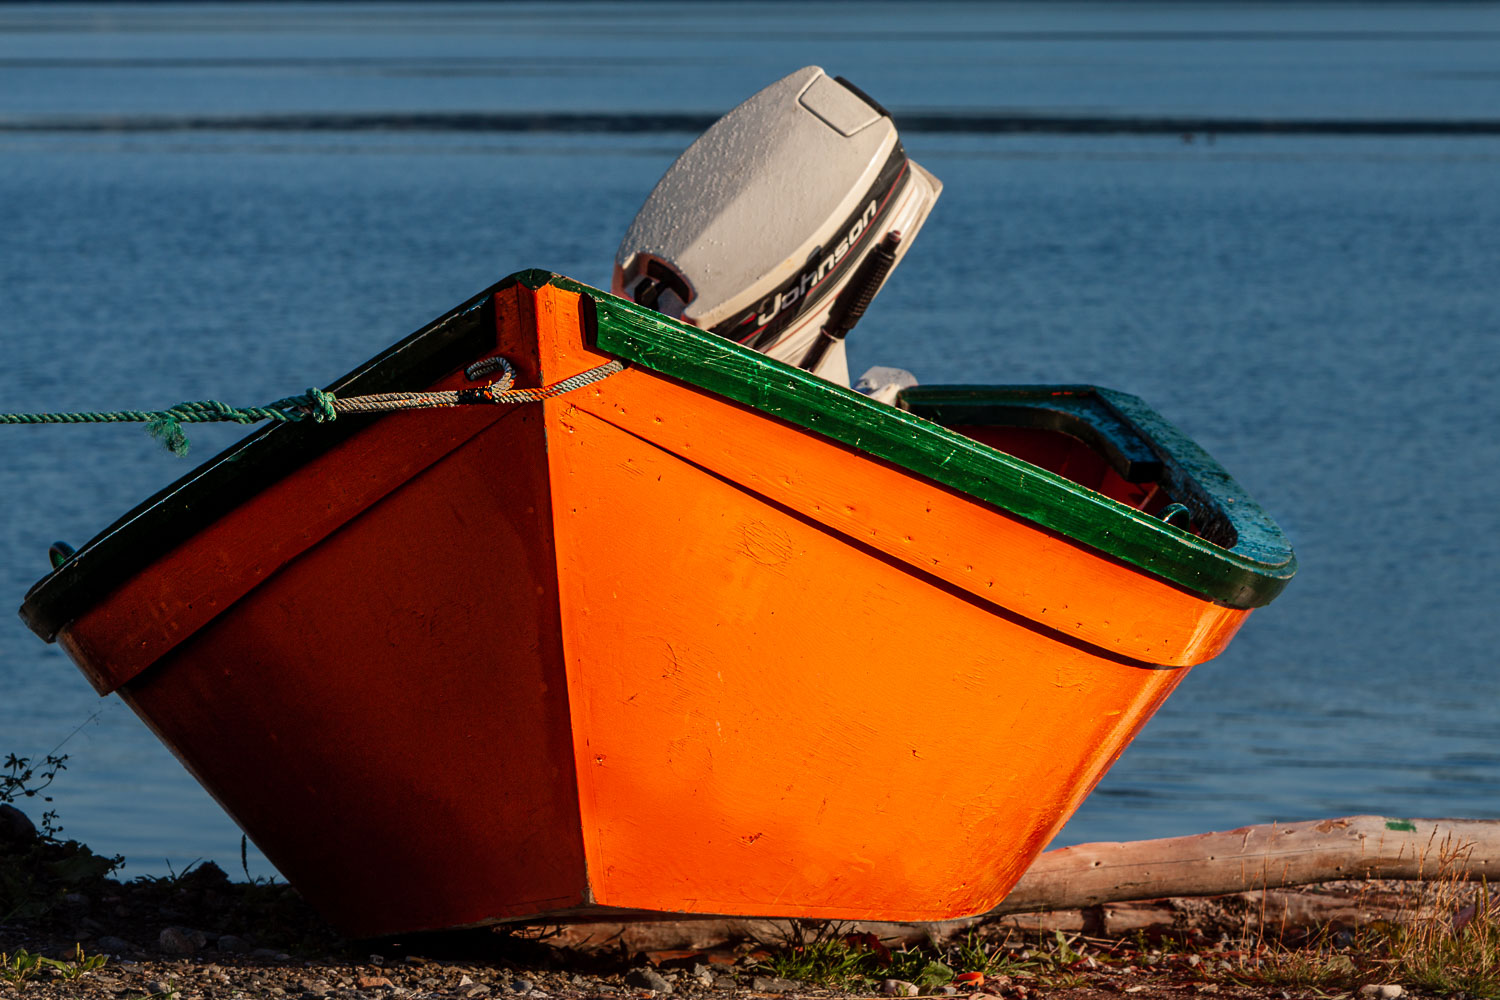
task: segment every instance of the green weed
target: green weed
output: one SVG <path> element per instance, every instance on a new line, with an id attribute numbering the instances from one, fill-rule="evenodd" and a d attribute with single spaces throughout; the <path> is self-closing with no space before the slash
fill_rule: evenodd
<path id="1" fill-rule="evenodd" d="M 1445 994 L 1462 993 L 1477 997 L 1500 998 L 1500 915 L 1486 882 L 1470 893 L 1458 878 L 1446 877 L 1428 885 L 1423 902 L 1424 916 L 1384 930 L 1384 955 L 1392 976 L 1423 989 Z"/>
<path id="2" fill-rule="evenodd" d="M 955 970 L 930 949 L 917 947 L 907 947 L 891 953 L 891 961 L 879 972 L 880 978 L 897 979 L 913 983 L 921 987 L 932 987 L 946 985 L 954 978 Z"/>
<path id="3" fill-rule="evenodd" d="M 0 978 L 15 987 L 20 987 L 30 978 L 42 970 L 42 956 L 29 953 L 23 949 L 13 955 L 0 952 Z"/>
<path id="4" fill-rule="evenodd" d="M 35 976 L 49 970 L 62 979 L 70 981 L 102 968 L 107 963 L 107 957 L 102 955 L 85 956 L 81 947 L 75 943 L 74 958 L 67 960 L 51 959 L 39 954 L 30 953 L 23 949 L 14 954 L 0 953 L 0 978 L 18 988 Z"/>
<path id="5" fill-rule="evenodd" d="M 874 953 L 867 949 L 853 947 L 840 939 L 822 939 L 810 941 L 801 945 L 775 949 L 770 958 L 760 963 L 775 976 L 837 989 L 848 989 L 869 985 L 878 969 Z"/>
<path id="6" fill-rule="evenodd" d="M 949 963 L 954 969 L 964 972 L 980 972 L 987 976 L 1014 974 L 1026 971 L 1026 967 L 1016 959 L 999 943 L 988 940 L 971 930 L 958 944 L 951 949 Z"/>
<path id="7" fill-rule="evenodd" d="M 1037 984 L 1050 989 L 1072 989 L 1079 988 L 1087 984 L 1087 978 L 1080 973 L 1064 970 L 1041 972 L 1036 977 Z"/>
<path id="8" fill-rule="evenodd" d="M 72 980 L 102 968 L 108 963 L 108 956 L 102 955 L 85 956 L 81 945 L 75 943 L 75 950 L 73 958 L 65 961 L 44 960 L 50 967 L 56 970 L 65 980 Z"/>
<path id="9" fill-rule="evenodd" d="M 1352 990 L 1359 982 L 1368 980 L 1350 954 L 1318 941 L 1294 948 L 1276 944 L 1263 946 L 1252 957 L 1240 959 L 1224 974 L 1224 978 L 1239 985 L 1251 985 L 1320 990 Z"/>
<path id="10" fill-rule="evenodd" d="M 1420 883 L 1410 894 L 1397 921 L 1379 921 L 1345 937 L 1342 947 L 1328 928 L 1297 947 L 1286 947 L 1275 934 L 1267 944 L 1263 917 L 1255 942 L 1246 947 L 1249 955 L 1223 974 L 1236 984 L 1351 991 L 1366 983 L 1398 983 L 1428 992 L 1500 1000 L 1500 901 L 1493 901 L 1488 885 L 1482 881 L 1475 887 L 1465 879 L 1461 864 L 1473 846 L 1435 845 L 1437 877 Z"/>
<path id="11" fill-rule="evenodd" d="M 1047 946 L 1026 951 L 1019 970 L 1020 975 L 1033 977 L 1040 986 L 1055 989 L 1072 989 L 1084 985 L 1087 980 L 1077 969 L 1077 965 L 1087 960 L 1087 955 L 1073 947 L 1079 942 L 1078 936 L 1069 937 L 1060 931 L 1055 931 Z"/>
<path id="12" fill-rule="evenodd" d="M 0 803 L 12 803 L 20 799 L 40 797 L 43 802 L 50 803 L 52 798 L 42 793 L 54 782 L 58 773 L 66 769 L 67 754 L 48 753 L 41 763 L 34 763 L 33 759 L 8 753 L 0 765 Z M 54 841 L 63 828 L 58 824 L 56 810 L 44 810 L 40 817 L 41 835 L 45 839 Z"/>
<path id="13" fill-rule="evenodd" d="M 1045 985 L 1075 985 L 1083 979 L 1065 966 L 1083 957 L 1070 946 L 1075 942 L 1060 936 L 1048 950 L 1018 958 L 1005 947 L 1005 942 L 988 939 L 976 931 L 947 946 L 907 946 L 891 949 L 869 934 L 844 934 L 843 925 L 794 921 L 784 943 L 773 948 L 771 956 L 759 964 L 771 974 L 825 988 L 848 990 L 874 987 L 887 978 L 905 981 L 927 989 L 947 985 L 961 972 L 980 972 L 989 977 L 1004 975 L 1034 979 Z"/>
<path id="14" fill-rule="evenodd" d="M 138 884 L 155 886 L 165 888 L 177 888 L 182 887 L 187 879 L 192 876 L 202 863 L 204 859 L 198 858 L 186 865 L 182 872 L 177 872 L 168 859 L 163 859 L 169 874 L 161 875 L 142 874 L 134 877 L 131 881 Z"/>
<path id="15" fill-rule="evenodd" d="M 891 950 L 870 934 L 844 934 L 845 925 L 834 922 L 791 921 L 785 943 L 774 948 L 770 957 L 760 963 L 761 967 L 777 976 L 835 989 L 868 988 L 885 979 L 900 979 L 922 986 L 940 986 L 952 981 L 954 971 L 935 950 L 909 947 Z"/>
<path id="16" fill-rule="evenodd" d="M 0 803 L 9 804 L 22 799 L 40 799 L 47 804 L 53 802 L 51 796 L 43 794 L 53 783 L 60 772 L 65 770 L 69 755 L 60 753 L 61 748 L 86 726 L 98 720 L 99 712 L 93 712 L 38 762 L 33 758 L 9 753 L 0 762 Z M 48 809 L 40 815 L 40 833 L 44 840 L 55 841 L 62 828 L 57 822 L 57 811 Z"/>

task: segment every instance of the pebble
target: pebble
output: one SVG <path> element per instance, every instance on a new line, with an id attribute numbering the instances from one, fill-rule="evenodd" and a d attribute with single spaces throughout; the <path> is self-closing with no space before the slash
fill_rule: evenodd
<path id="1" fill-rule="evenodd" d="M 158 943 L 159 949 L 165 953 L 177 955 L 191 955 L 207 941 L 200 942 L 197 935 L 185 928 L 171 926 L 162 930 L 159 936 Z"/>
<path id="2" fill-rule="evenodd" d="M 1193 954 L 1188 956 L 1186 960 L 1188 965 L 1195 967 L 1199 965 L 1201 961 L 1200 955 Z"/>
<path id="3" fill-rule="evenodd" d="M 1375 998 L 1375 1000 L 1395 1000 L 1405 995 L 1405 990 L 1402 986 L 1395 984 L 1371 984 L 1360 987 L 1359 992 L 1361 996 Z"/>
<path id="4" fill-rule="evenodd" d="M 463 996 L 468 997 L 480 997 L 492 991 L 489 986 L 481 983 L 476 983 L 459 989 L 459 993 Z"/>
<path id="5" fill-rule="evenodd" d="M 776 977 L 754 977 L 752 980 L 751 989 L 756 992 L 771 993 L 784 993 L 795 992 L 803 988 L 803 984 L 797 981 Z"/>
<path id="6" fill-rule="evenodd" d="M 216 945 L 218 950 L 225 953 L 240 954 L 250 951 L 249 942 L 239 936 L 225 934 L 219 937 Z"/>
<path id="7" fill-rule="evenodd" d="M 713 988 L 723 990 L 732 990 L 738 988 L 739 984 L 737 979 L 733 976 L 726 975 L 722 976 L 718 976 L 713 979 Z"/>
<path id="8" fill-rule="evenodd" d="M 522 978 L 513 979 L 506 988 L 512 992 L 521 993 L 527 993 L 531 991 L 535 988 L 535 984 L 529 980 Z"/>
<path id="9" fill-rule="evenodd" d="M 672 985 L 662 976 L 653 969 L 634 969 L 625 976 L 626 984 L 636 988 L 653 990 L 659 993 L 668 994 L 673 991 Z"/>
<path id="10" fill-rule="evenodd" d="M 881 983 L 881 993 L 886 996 L 913 997 L 920 995 L 920 990 L 914 983 L 895 979 L 887 979 Z"/>

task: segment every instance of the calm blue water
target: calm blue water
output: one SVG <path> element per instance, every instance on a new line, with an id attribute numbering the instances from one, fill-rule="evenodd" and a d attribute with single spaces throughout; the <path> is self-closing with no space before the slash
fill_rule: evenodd
<path id="1" fill-rule="evenodd" d="M 1500 117 L 1500 10 L 1491 5 L 863 5 L 615 4 L 0 7 L 0 122 L 33 121 L 36 130 L 0 133 L 0 407 L 13 410 L 150 407 L 204 397 L 258 403 L 328 380 L 508 272 L 537 265 L 606 285 L 615 246 L 652 184 L 692 136 L 299 131 L 68 133 L 59 120 L 294 112 L 724 110 L 769 81 L 810 62 L 848 76 L 898 112 L 915 109 L 1376 119 Z M 1208 447 L 1289 531 L 1303 569 L 1277 604 L 1254 615 L 1227 654 L 1191 675 L 1064 831 L 1063 842 L 1139 838 L 1343 813 L 1500 817 L 1500 614 L 1500 473 L 1500 138 L 1100 137 L 912 134 L 906 147 L 947 186 L 917 245 L 850 341 L 851 368 L 898 363 L 928 382 L 1097 382 L 1139 394 Z M 79 726 L 55 800 L 68 834 L 129 857 L 129 875 L 209 858 L 237 870 L 239 832 L 119 702 L 97 699 L 68 660 L 0 615 L 0 752 L 44 753 Z M 0 428 L 0 594 L 18 606 L 55 537 L 80 542 L 186 468 L 133 428 Z M 195 455 L 206 458 L 239 432 L 195 428 Z"/>

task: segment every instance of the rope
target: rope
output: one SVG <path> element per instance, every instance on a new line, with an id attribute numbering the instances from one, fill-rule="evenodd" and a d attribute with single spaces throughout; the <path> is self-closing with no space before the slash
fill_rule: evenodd
<path id="1" fill-rule="evenodd" d="M 184 402 L 163 410 L 86 411 L 51 413 L 0 413 L 0 424 L 61 424 L 145 422 L 148 432 L 176 456 L 187 455 L 189 444 L 182 423 L 219 422 L 254 423 L 262 421 L 293 423 L 311 420 L 316 423 L 331 422 L 343 413 L 370 413 L 483 404 L 510 404 L 541 401 L 582 388 L 623 370 L 626 365 L 616 360 L 548 386 L 531 389 L 513 389 L 515 370 L 504 357 L 495 356 L 473 363 L 464 372 L 471 381 L 500 370 L 502 376 L 487 385 L 456 390 L 406 393 L 385 393 L 341 398 L 312 386 L 300 395 L 283 398 L 264 406 L 237 408 L 215 400 Z"/>

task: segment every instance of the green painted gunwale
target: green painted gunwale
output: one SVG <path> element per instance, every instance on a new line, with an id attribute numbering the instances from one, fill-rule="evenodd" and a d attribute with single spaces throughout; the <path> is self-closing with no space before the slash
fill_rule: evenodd
<path id="1" fill-rule="evenodd" d="M 532 289 L 547 284 L 585 296 L 595 311 L 593 342 L 599 350 L 753 408 L 933 480 L 1234 609 L 1267 605 L 1294 575 L 1297 562 L 1279 528 L 1203 450 L 1131 395 L 1098 389 L 1103 399 L 1145 436 L 1178 480 L 1174 496 L 1190 491 L 1200 511 L 1206 506 L 1233 526 L 1233 547 L 1222 547 L 1073 482 L 959 434 L 932 421 L 886 405 L 716 336 L 567 278 L 536 270 L 514 276 Z"/>
<path id="2" fill-rule="evenodd" d="M 744 404 L 899 465 L 1230 606 L 1251 607 L 1268 603 L 1293 575 L 1296 562 L 1278 529 L 1212 460 L 1133 397 L 1098 390 L 1163 453 L 1163 444 L 1181 456 L 1208 498 L 1229 511 L 1239 537 L 1225 550 L 919 417 L 883 405 L 717 337 L 543 270 L 513 273 L 326 387 L 342 396 L 422 388 L 471 362 L 493 343 L 495 294 L 518 283 L 535 290 L 549 283 L 587 296 L 599 317 L 596 345 L 612 354 Z M 46 641 L 169 548 L 183 542 L 247 498 L 386 416 L 348 415 L 333 424 L 273 424 L 258 429 L 129 511 L 32 586 L 20 611 L 28 626 Z M 932 397 L 932 387 L 921 387 L 928 404 L 948 406 L 984 405 L 968 390 L 947 386 L 948 398 Z M 1204 460 L 1193 470 L 1193 453 Z"/>

